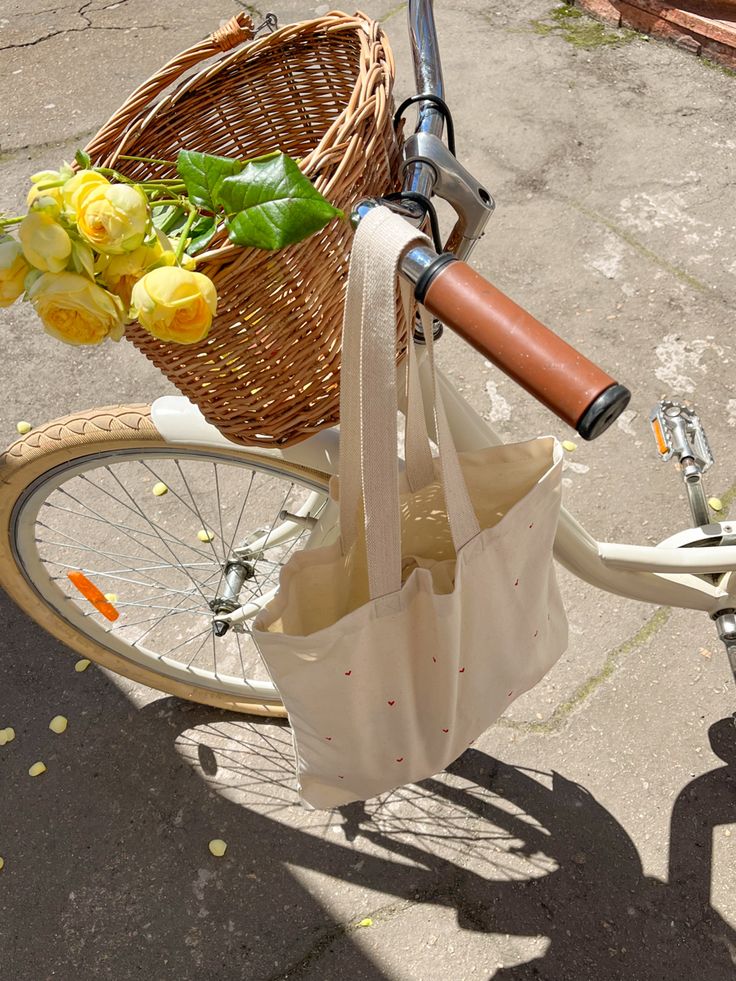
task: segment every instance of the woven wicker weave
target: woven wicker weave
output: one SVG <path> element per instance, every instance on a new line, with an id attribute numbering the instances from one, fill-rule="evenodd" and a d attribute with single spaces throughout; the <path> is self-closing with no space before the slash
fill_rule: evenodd
<path id="1" fill-rule="evenodd" d="M 316 20 L 290 25 L 251 43 L 252 21 L 242 13 L 209 38 L 171 61 L 135 92 L 87 146 L 94 165 L 114 166 L 132 178 L 173 176 L 166 167 L 117 159 L 122 154 L 170 160 L 183 148 L 246 159 L 278 148 L 298 159 L 301 169 L 332 204 L 346 211 L 362 196 L 384 193 L 396 186 L 399 154 L 392 123 L 393 57 L 380 27 L 364 15 L 332 12 Z M 199 258 L 198 269 L 212 278 L 219 294 L 218 312 L 207 340 L 190 346 L 158 342 L 136 324 L 128 326 L 127 336 L 227 438 L 243 444 L 294 443 L 338 421 L 341 320 L 352 232 L 347 221 L 335 220 L 310 239 L 277 252 L 236 248 L 222 232 Z M 209 64 L 174 84 L 183 74 L 207 58 Z"/>

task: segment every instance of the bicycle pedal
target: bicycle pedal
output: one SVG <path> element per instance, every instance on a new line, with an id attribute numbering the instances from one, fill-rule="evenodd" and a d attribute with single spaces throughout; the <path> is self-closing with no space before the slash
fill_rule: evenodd
<path id="1" fill-rule="evenodd" d="M 664 462 L 674 457 L 679 462 L 687 458 L 694 461 L 701 473 L 707 471 L 715 462 L 703 426 L 694 407 L 669 400 L 661 400 L 651 413 L 650 420 L 660 457 Z"/>

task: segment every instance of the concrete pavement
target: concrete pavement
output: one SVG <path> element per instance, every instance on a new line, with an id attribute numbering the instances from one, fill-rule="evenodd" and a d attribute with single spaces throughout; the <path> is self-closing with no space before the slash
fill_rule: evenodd
<path id="1" fill-rule="evenodd" d="M 444 775 L 335 815 L 303 812 L 292 793 L 289 732 L 282 724 L 234 717 L 170 699 L 93 668 L 77 676 L 72 656 L 0 596 L 0 726 L 14 725 L 18 738 L 0 749 L 0 932 L 4 976 L 15 981 L 53 979 L 390 979 L 396 981 L 541 978 L 550 981 L 699 978 L 720 981 L 736 974 L 736 738 L 724 721 L 736 707 L 728 666 L 711 624 L 701 615 L 652 608 L 606 595 L 561 576 L 571 624 L 571 648 L 553 672 Z M 561 17 L 543 0 L 491 6 L 478 0 L 452 0 L 437 9 L 448 98 L 455 112 L 459 156 L 497 198 L 498 208 L 476 258 L 480 271 L 626 383 L 635 394 L 629 412 L 609 434 L 569 455 L 565 501 L 597 538 L 653 544 L 688 523 L 676 473 L 655 460 L 646 418 L 661 393 L 691 397 L 700 407 L 716 457 L 708 489 L 727 500 L 736 481 L 733 311 L 736 298 L 735 79 L 675 48 L 623 32 L 579 32 L 591 22 Z M 241 8 L 232 0 L 205 0 L 193 10 L 167 0 L 45 4 L 31 0 L 4 6 L 0 18 L 0 99 L 5 115 L 0 148 L 0 209 L 12 213 L 24 200 L 26 176 L 72 156 L 142 78 Z M 154 398 L 173 389 L 130 345 L 82 352 L 47 339 L 26 308 L 2 311 L 0 436 L 9 443 L 18 418 L 38 423 L 77 408 Z M 445 367 L 473 404 L 508 435 L 572 434 L 460 343 L 447 337 L 439 350 Z M 366 10 L 385 21 L 399 64 L 398 97 L 413 92 L 403 9 L 369 2 Z M 328 10 L 286 0 L 273 8 L 283 23 Z M 57 712 L 70 717 L 69 732 L 55 737 L 46 727 Z M 228 840 L 227 857 L 216 861 L 206 849 L 213 836 Z M 49 772 L 32 781 L 26 770 L 39 757 Z"/>

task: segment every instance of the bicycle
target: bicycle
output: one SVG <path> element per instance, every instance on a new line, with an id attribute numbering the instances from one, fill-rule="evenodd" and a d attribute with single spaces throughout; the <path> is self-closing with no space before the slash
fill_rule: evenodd
<path id="1" fill-rule="evenodd" d="M 24 611 L 72 649 L 133 680 L 188 699 L 228 709 L 259 714 L 285 714 L 277 692 L 261 666 L 247 626 L 276 590 L 279 568 L 296 548 L 324 546 L 338 536 L 337 510 L 328 493 L 330 477 L 339 470 L 337 430 L 324 430 L 297 445 L 281 449 L 236 446 L 220 434 L 186 398 L 166 396 L 149 405 L 98 409 L 53 421 L 12 444 L 0 462 L 0 584 Z M 419 111 L 415 134 L 406 141 L 403 192 L 390 204 L 414 225 L 431 224 L 435 249 L 411 249 L 400 269 L 436 320 L 452 328 L 589 440 L 602 434 L 626 406 L 629 392 L 475 273 L 466 263 L 494 208 L 490 193 L 456 161 L 443 85 L 431 0 L 410 0 L 409 11 Z M 714 619 L 736 673 L 736 525 L 711 521 L 701 479 L 712 461 L 701 423 L 689 407 L 663 402 L 651 417 L 661 456 L 680 462 L 695 525 L 653 547 L 597 542 L 572 515 L 563 510 L 555 545 L 556 558 L 578 577 L 606 591 L 642 601 L 704 611 Z M 441 389 L 458 450 L 472 450 L 501 440 L 444 376 Z M 431 207 L 432 196 L 446 199 L 458 215 L 447 243 L 441 243 Z M 81 573 L 84 596 L 70 584 L 69 571 Z M 355 222 L 376 202 L 356 202 Z M 447 126 L 449 147 L 441 141 Z"/>

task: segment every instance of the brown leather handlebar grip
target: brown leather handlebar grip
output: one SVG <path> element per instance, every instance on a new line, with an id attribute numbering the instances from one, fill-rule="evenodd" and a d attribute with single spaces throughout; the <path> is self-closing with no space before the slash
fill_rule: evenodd
<path id="1" fill-rule="evenodd" d="M 630 392 L 463 262 L 458 260 L 443 263 L 419 298 L 430 312 L 459 335 L 560 418 L 588 440 L 600 435 L 620 414 L 630 400 Z"/>

